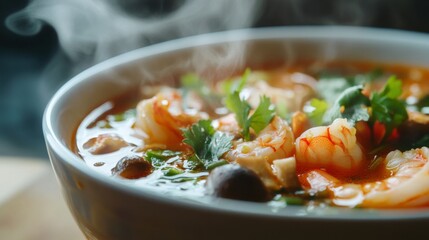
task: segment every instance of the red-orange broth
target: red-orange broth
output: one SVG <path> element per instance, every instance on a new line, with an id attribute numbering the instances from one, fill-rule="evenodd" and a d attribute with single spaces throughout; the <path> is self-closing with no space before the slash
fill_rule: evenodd
<path id="1" fill-rule="evenodd" d="M 429 70 L 420 67 L 362 62 L 335 62 L 331 63 L 305 62 L 293 65 L 247 70 L 225 80 L 218 80 L 207 83 L 196 81 L 201 77 L 189 74 L 181 78 L 184 85 L 170 86 L 176 89 L 160 90 L 159 86 L 145 85 L 138 91 L 132 92 L 104 103 L 87 115 L 76 131 L 73 149 L 91 169 L 113 178 L 117 178 L 138 186 L 155 188 L 160 191 L 196 197 L 207 195 L 250 201 L 267 202 L 281 206 L 302 205 L 361 207 L 412 207 L 429 205 L 429 164 L 426 157 L 429 140 Z M 192 125 L 201 130 L 203 125 L 198 125 L 201 119 L 210 119 L 208 128 L 220 133 L 217 139 L 213 134 L 200 139 L 222 142 L 225 146 L 202 146 L 209 154 L 198 156 L 198 149 L 184 140 Z M 236 91 L 242 102 L 240 108 L 250 107 L 247 113 L 247 121 L 255 126 L 246 133 L 244 125 L 240 125 L 237 115 L 242 114 L 242 109 L 235 110 L 226 106 Z M 262 95 L 269 97 L 269 105 L 260 116 L 268 116 L 266 124 L 254 123 L 251 117 L 262 103 Z M 140 101 L 151 98 L 156 100 L 143 104 L 136 110 Z M 403 188 L 410 186 L 416 190 L 402 194 Z M 257 124 L 262 124 L 263 130 L 255 130 Z M 212 155 L 220 151 L 220 156 Z"/>

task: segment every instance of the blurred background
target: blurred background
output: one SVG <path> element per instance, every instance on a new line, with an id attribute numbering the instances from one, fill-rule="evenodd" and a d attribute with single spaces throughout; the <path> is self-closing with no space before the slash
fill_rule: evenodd
<path id="1" fill-rule="evenodd" d="M 47 159 L 41 126 L 44 108 L 55 91 L 70 78 L 81 71 L 105 59 L 133 49 L 176 38 L 203 33 L 239 28 L 296 25 L 347 25 L 402 29 L 412 31 L 429 32 L 429 1 L 419 0 L 326 0 L 322 1 L 304 0 L 271 0 L 267 1 L 249 0 L 99 0 L 16 0 L 0 2 L 0 156 L 33 156 Z"/>

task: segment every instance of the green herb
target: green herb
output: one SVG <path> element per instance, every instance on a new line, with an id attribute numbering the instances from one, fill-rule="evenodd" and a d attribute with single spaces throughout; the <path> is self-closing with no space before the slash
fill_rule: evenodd
<path id="1" fill-rule="evenodd" d="M 390 136 L 393 130 L 407 120 L 408 116 L 404 102 L 399 99 L 402 92 L 402 81 L 393 76 L 388 79 L 388 80 L 381 92 L 373 92 L 370 98 L 369 98 L 362 93 L 363 86 L 356 86 L 348 88 L 341 94 L 335 102 L 332 108 L 325 114 L 324 118 L 325 122 L 330 122 L 337 118 L 347 118 L 349 122 L 354 123 L 358 121 L 369 121 L 373 124 L 377 121 L 383 124 L 386 129 L 384 139 Z"/>
<path id="2" fill-rule="evenodd" d="M 279 193 L 273 199 L 274 201 L 283 202 L 287 205 L 303 205 L 305 204 L 305 200 L 304 199 L 300 197 L 290 196 L 284 196 Z"/>
<path id="3" fill-rule="evenodd" d="M 240 99 L 239 92 L 235 92 L 233 93 L 228 95 L 225 102 L 226 107 L 232 112 L 235 113 L 235 117 L 237 121 L 239 126 L 244 127 L 248 120 L 248 116 L 250 112 L 251 108 L 251 106 L 245 101 Z"/>
<path id="4" fill-rule="evenodd" d="M 371 116 L 372 122 L 377 121 L 381 123 L 385 126 L 386 130 L 384 137 L 385 139 L 390 136 L 393 130 L 404 122 L 408 119 L 408 114 L 404 102 L 398 99 L 402 92 L 402 81 L 398 79 L 394 76 L 391 76 L 388 80 L 382 91 L 379 93 L 373 93 L 371 97 Z"/>
<path id="5" fill-rule="evenodd" d="M 164 150 L 160 150 L 156 149 L 158 150 L 149 150 L 145 153 L 147 157 L 152 158 L 157 158 L 162 160 L 166 160 L 173 157 L 179 156 L 182 153 L 179 151 Z"/>
<path id="6" fill-rule="evenodd" d="M 165 177 L 166 176 L 173 176 L 183 173 L 184 171 L 180 169 L 173 167 L 168 167 L 162 170 L 162 171 Z"/>
<path id="7" fill-rule="evenodd" d="M 260 102 L 257 108 L 249 118 L 251 107 L 246 101 L 241 99 L 238 91 L 228 95 L 226 102 L 226 106 L 230 111 L 234 113 L 239 126 L 242 128 L 242 135 L 246 141 L 250 140 L 250 128 L 252 128 L 257 134 L 268 125 L 271 121 L 275 114 L 275 109 L 272 105 L 269 98 L 265 96 L 260 97 Z"/>
<path id="8" fill-rule="evenodd" d="M 207 167 L 207 170 L 211 170 L 215 168 L 223 165 L 227 164 L 229 163 L 225 160 L 221 160 L 214 162 L 210 163 Z"/>
<path id="9" fill-rule="evenodd" d="M 286 204 L 287 205 L 301 205 L 305 204 L 305 202 L 302 198 L 296 197 L 283 197 L 282 199 Z"/>
<path id="10" fill-rule="evenodd" d="M 321 78 L 317 84 L 317 87 L 320 97 L 326 101 L 331 104 L 333 104 L 343 91 L 350 87 L 354 86 L 353 84 L 347 81 L 343 78 Z"/>
<path id="11" fill-rule="evenodd" d="M 234 87 L 229 88 L 227 92 L 228 94 L 225 103 L 226 107 L 232 112 L 234 113 L 239 126 L 242 128 L 242 135 L 246 141 L 250 140 L 250 128 L 252 128 L 257 134 L 268 125 L 271 121 L 275 114 L 275 109 L 272 105 L 268 97 L 262 96 L 260 100 L 260 103 L 254 113 L 249 118 L 251 107 L 246 101 L 241 99 L 239 94 L 242 89 L 246 83 L 248 79 L 251 72 L 250 69 L 246 69 L 246 70 L 241 79 Z"/>
<path id="12" fill-rule="evenodd" d="M 204 156 L 208 153 L 208 149 L 207 147 L 209 143 L 210 145 L 211 139 L 211 135 L 212 137 L 215 131 L 213 127 L 211 125 L 211 121 L 209 120 L 201 120 L 195 124 L 191 125 L 191 126 L 188 130 L 183 130 L 183 134 L 184 138 L 183 142 L 189 145 L 194 149 L 195 153 L 199 156 Z"/>
<path id="13" fill-rule="evenodd" d="M 211 156 L 215 163 L 225 152 L 226 152 L 231 149 L 233 136 L 230 136 L 224 133 L 216 131 L 213 135 L 209 144 L 209 152 Z"/>
<path id="14" fill-rule="evenodd" d="M 192 154 L 191 156 L 187 158 L 188 159 L 184 161 L 184 168 L 192 170 L 197 170 L 201 171 L 204 167 L 201 161 L 196 155 L 197 154 Z"/>
<path id="15" fill-rule="evenodd" d="M 149 150 L 145 152 L 145 159 L 151 163 L 154 167 L 160 167 L 164 165 L 166 161 L 174 157 L 176 157 L 182 154 L 182 153 L 178 151 L 164 150 L 160 150 L 156 149 L 158 150 Z"/>
<path id="16" fill-rule="evenodd" d="M 255 130 L 256 133 L 258 133 L 266 127 L 271 121 L 275 115 L 275 109 L 273 105 L 271 103 L 269 98 L 265 96 L 261 96 L 259 105 L 258 106 L 255 111 L 252 115 L 249 120 L 249 124 L 251 128 Z"/>
<path id="17" fill-rule="evenodd" d="M 370 104 L 370 100 L 362 92 L 364 86 L 352 86 L 354 87 L 347 88 L 338 98 L 335 102 L 330 110 L 326 113 L 324 117 L 324 121 L 329 123 L 338 118 L 347 118 L 347 120 L 353 124 L 358 121 L 368 121 L 370 117 L 367 108 Z"/>
<path id="18" fill-rule="evenodd" d="M 311 111 L 307 112 L 307 114 L 314 126 L 315 125 L 322 125 L 323 123 L 323 118 L 325 114 L 328 109 L 329 105 L 326 101 L 314 98 L 310 100 L 309 104 L 312 108 Z"/>
<path id="19" fill-rule="evenodd" d="M 197 123 L 192 125 L 189 129 L 183 130 L 183 134 L 184 138 L 183 142 L 191 146 L 193 149 L 197 158 L 206 169 L 211 165 L 216 162 L 221 161 L 220 158 L 225 152 L 232 148 L 232 142 L 233 137 L 221 132 L 216 131 L 211 125 L 211 120 L 201 120 Z"/>
<path id="20" fill-rule="evenodd" d="M 351 76 L 333 76 L 325 75 L 320 78 L 317 85 L 317 89 L 318 89 L 321 97 L 332 105 L 335 101 L 347 88 L 358 85 L 362 85 L 373 82 L 376 79 L 382 76 L 383 72 L 379 69 L 377 69 L 365 74 L 359 74 Z"/>
<path id="21" fill-rule="evenodd" d="M 165 160 L 153 157 L 146 157 L 145 159 L 150 163 L 151 163 L 152 166 L 156 168 L 159 168 L 165 165 Z"/>

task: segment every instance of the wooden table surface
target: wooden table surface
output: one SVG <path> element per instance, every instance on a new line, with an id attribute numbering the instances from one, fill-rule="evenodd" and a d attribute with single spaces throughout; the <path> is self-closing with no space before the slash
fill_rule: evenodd
<path id="1" fill-rule="evenodd" d="M 0 157 L 0 239 L 15 240 L 81 240 L 85 238 L 78 228 L 71 215 L 61 194 L 59 185 L 55 177 L 49 161 L 45 159 L 26 159 L 20 158 Z"/>

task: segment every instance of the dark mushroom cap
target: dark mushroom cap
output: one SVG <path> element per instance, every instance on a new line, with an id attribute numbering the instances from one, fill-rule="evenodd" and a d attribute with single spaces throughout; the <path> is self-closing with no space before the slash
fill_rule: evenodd
<path id="1" fill-rule="evenodd" d="M 257 174 L 251 170 L 235 164 L 228 164 L 215 168 L 209 175 L 206 184 L 206 190 L 208 194 L 224 198 L 239 200 L 259 202 L 266 202 L 269 198 L 269 194 L 267 189 Z"/>
<path id="2" fill-rule="evenodd" d="M 129 179 L 136 179 L 148 176 L 152 171 L 152 167 L 150 163 L 143 158 L 139 156 L 134 155 L 132 156 L 127 156 L 121 159 L 117 164 L 112 170 L 112 174 L 116 175 L 117 174 L 118 174 L 122 177 Z"/>

